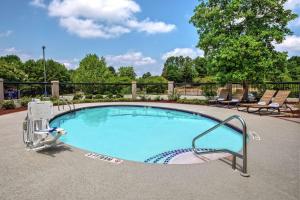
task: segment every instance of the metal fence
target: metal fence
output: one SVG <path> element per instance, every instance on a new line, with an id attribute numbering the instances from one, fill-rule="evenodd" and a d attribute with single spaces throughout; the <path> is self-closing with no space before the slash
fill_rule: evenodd
<path id="1" fill-rule="evenodd" d="M 17 99 L 23 97 L 27 97 L 46 96 L 51 96 L 51 83 L 47 82 L 4 82 L 4 98 L 7 99 Z M 45 91 L 45 86 L 46 88 L 46 94 Z"/>
<path id="2" fill-rule="evenodd" d="M 175 83 L 175 87 L 174 92 L 180 95 L 189 96 L 215 96 L 218 92 L 220 89 L 226 87 L 226 85 L 222 85 L 217 83 Z M 264 83 L 259 83 L 249 84 L 249 92 L 253 93 L 256 97 L 261 97 L 264 92 L 266 89 L 281 90 L 290 90 L 291 92 L 290 97 L 293 98 L 300 98 L 300 82 L 268 82 Z M 238 89 L 243 87 L 241 83 L 232 83 L 232 91 L 233 93 Z"/>
<path id="3" fill-rule="evenodd" d="M 167 95 L 168 93 L 168 83 L 137 83 L 137 95 Z"/>
<path id="4" fill-rule="evenodd" d="M 59 83 L 60 91 L 60 95 L 73 95 L 79 93 L 83 93 L 86 95 L 117 95 L 122 96 L 127 95 L 131 95 L 132 91 L 132 83 L 63 83 Z M 44 95 L 44 89 L 46 85 L 46 95 L 51 95 L 51 83 L 47 82 L 4 82 L 5 99 L 14 99 L 24 97 L 34 97 Z M 227 86 L 216 83 L 174 83 L 174 93 L 185 96 L 216 96 L 221 87 L 225 87 Z M 266 89 L 283 90 L 291 90 L 290 98 L 300 98 L 300 82 L 267 82 L 265 83 L 259 83 L 249 84 L 249 91 L 259 98 Z M 137 83 L 137 96 L 150 95 L 168 95 L 168 83 Z M 232 83 L 233 94 L 238 88 L 242 88 L 242 84 L 238 83 Z"/>
<path id="5" fill-rule="evenodd" d="M 92 95 L 124 95 L 131 94 L 131 83 L 60 83 L 60 94 L 63 95 L 68 95 L 72 94 L 81 93 Z"/>

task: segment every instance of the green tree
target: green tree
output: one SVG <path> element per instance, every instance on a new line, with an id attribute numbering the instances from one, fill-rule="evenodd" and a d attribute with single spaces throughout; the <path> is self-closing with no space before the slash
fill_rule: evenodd
<path id="1" fill-rule="evenodd" d="M 109 66 L 108 69 L 114 77 L 115 76 L 117 75 L 114 67 L 113 66 Z"/>
<path id="2" fill-rule="evenodd" d="M 193 78 L 197 76 L 197 72 L 195 68 L 195 66 L 191 58 L 190 57 L 186 57 L 180 56 L 178 57 L 170 57 L 165 61 L 163 70 L 162 75 L 164 78 L 170 81 L 179 82 L 191 82 Z"/>
<path id="3" fill-rule="evenodd" d="M 152 76 L 150 72 L 146 72 L 148 73 L 144 73 L 142 76 L 143 79 L 145 79 Z"/>
<path id="4" fill-rule="evenodd" d="M 27 76 L 26 75 L 19 67 L 16 63 L 7 63 L 5 59 L 0 58 L 0 77 L 4 79 L 6 81 L 22 81 L 26 80 Z"/>
<path id="5" fill-rule="evenodd" d="M 88 54 L 86 57 L 81 60 L 79 66 L 76 70 L 74 76 L 74 81 L 77 82 L 104 82 L 113 75 L 111 73 L 108 69 L 105 60 L 102 56 L 100 59 L 97 55 L 93 54 Z"/>
<path id="6" fill-rule="evenodd" d="M 123 66 L 118 69 L 118 73 L 119 77 L 127 77 L 133 80 L 135 79 L 136 75 L 136 74 L 133 67 L 129 66 Z"/>
<path id="7" fill-rule="evenodd" d="M 51 59 L 46 61 L 46 81 L 49 82 L 54 80 L 58 80 L 61 82 L 66 82 L 70 81 L 70 75 L 68 71 L 64 65 L 55 61 Z M 22 70 L 27 74 L 27 80 L 29 81 L 44 82 L 44 61 L 41 59 L 36 61 L 34 60 L 29 60 L 25 62 L 22 66 Z"/>
<path id="8" fill-rule="evenodd" d="M 2 60 L 6 62 L 7 64 L 12 65 L 19 68 L 21 67 L 23 63 L 22 62 L 20 58 L 16 55 L 8 55 L 0 57 L 0 60 Z"/>
<path id="9" fill-rule="evenodd" d="M 292 34 L 287 26 L 288 22 L 298 17 L 290 10 L 285 10 L 284 6 L 285 0 L 201 0 L 199 5 L 196 7 L 194 15 L 191 19 L 191 23 L 196 27 L 199 35 L 198 47 L 204 50 L 208 63 L 209 68 L 215 73 L 218 81 L 222 83 L 238 81 L 245 85 L 249 82 L 266 81 L 267 74 L 271 71 L 276 71 L 276 74 L 285 73 L 286 69 L 282 66 L 276 65 L 286 59 L 286 53 L 275 52 L 274 42 L 281 43 L 286 35 Z"/>
<path id="10" fill-rule="evenodd" d="M 142 86 L 140 89 L 141 89 L 147 93 L 148 94 L 158 94 L 165 93 L 167 89 L 167 85 L 166 83 L 168 82 L 164 77 L 160 76 L 149 76 L 151 77 L 144 78 L 140 78 L 138 81 L 138 83 L 149 84 L 149 85 Z M 161 84 L 157 84 L 151 85 L 151 83 L 159 83 Z"/>
<path id="11" fill-rule="evenodd" d="M 290 58 L 289 59 L 287 63 L 287 65 L 288 71 L 290 76 L 293 81 L 300 81 L 300 56 L 294 56 Z"/>
<path id="12" fill-rule="evenodd" d="M 199 77 L 203 78 L 209 75 L 207 64 L 207 62 L 206 58 L 202 57 L 198 57 L 194 59 L 194 62 L 195 68 L 197 72 Z"/>

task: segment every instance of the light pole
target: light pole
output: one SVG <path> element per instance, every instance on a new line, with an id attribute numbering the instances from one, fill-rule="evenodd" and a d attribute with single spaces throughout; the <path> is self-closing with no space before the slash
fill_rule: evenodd
<path id="1" fill-rule="evenodd" d="M 44 96 L 46 97 L 47 96 L 46 81 L 46 68 L 45 53 L 45 48 L 47 47 L 43 46 L 42 47 L 43 53 L 43 57 L 44 71 Z"/>

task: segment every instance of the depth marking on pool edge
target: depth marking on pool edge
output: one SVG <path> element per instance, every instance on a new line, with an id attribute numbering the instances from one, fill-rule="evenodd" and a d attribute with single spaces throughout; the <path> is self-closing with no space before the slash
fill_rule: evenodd
<path id="1" fill-rule="evenodd" d="M 95 153 L 90 152 L 90 153 L 85 154 L 86 157 L 99 160 L 115 164 L 120 164 L 124 161 L 122 160 L 108 156 L 103 155 Z"/>

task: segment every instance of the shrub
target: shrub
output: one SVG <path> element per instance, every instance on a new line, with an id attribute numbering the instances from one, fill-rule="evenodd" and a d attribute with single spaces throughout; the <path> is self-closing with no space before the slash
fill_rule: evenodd
<path id="1" fill-rule="evenodd" d="M 145 95 L 138 96 L 140 97 L 140 100 L 144 101 L 148 100 L 147 99 Z"/>
<path id="2" fill-rule="evenodd" d="M 174 94 L 168 96 L 168 99 L 171 100 L 176 101 L 180 99 L 180 94 L 178 94 L 174 93 Z"/>
<path id="3" fill-rule="evenodd" d="M 161 99 L 161 97 L 159 96 L 157 96 L 153 99 L 156 101 L 160 101 Z"/>
<path id="4" fill-rule="evenodd" d="M 103 99 L 103 96 L 101 94 L 97 94 L 96 96 L 95 94 L 95 99 Z"/>
<path id="5" fill-rule="evenodd" d="M 125 97 L 121 94 L 119 93 L 115 95 L 115 98 L 121 98 Z"/>
<path id="6" fill-rule="evenodd" d="M 23 97 L 22 99 L 21 97 L 21 106 L 23 107 L 27 107 L 29 102 L 31 101 L 31 98 L 27 97 Z"/>
<path id="7" fill-rule="evenodd" d="M 85 97 L 87 99 L 92 99 L 93 97 L 93 95 L 91 94 L 86 94 Z"/>
<path id="8" fill-rule="evenodd" d="M 0 100 L 0 109 L 1 109 L 4 102 L 3 100 Z"/>
<path id="9" fill-rule="evenodd" d="M 176 101 L 177 103 L 190 104 L 205 105 L 209 104 L 208 103 L 208 101 L 206 100 L 192 99 L 180 99 Z"/>
<path id="10" fill-rule="evenodd" d="M 16 107 L 13 100 L 7 100 L 3 102 L 2 107 L 2 108 L 7 109 L 14 109 Z"/>
<path id="11" fill-rule="evenodd" d="M 111 93 L 107 95 L 106 98 L 111 99 L 113 98 L 113 93 L 112 95 Z"/>
<path id="12" fill-rule="evenodd" d="M 77 94 L 79 93 L 75 94 L 73 99 L 75 100 L 79 100 L 83 98 L 83 95 L 81 94 Z"/>

